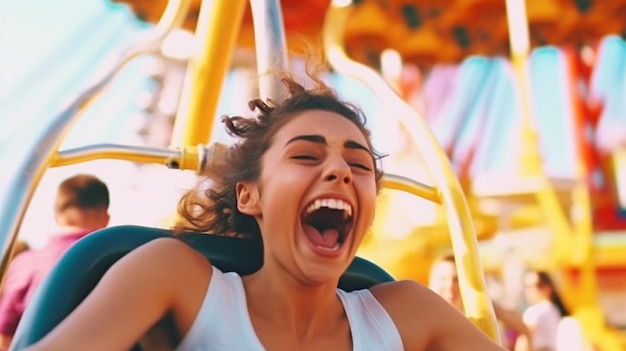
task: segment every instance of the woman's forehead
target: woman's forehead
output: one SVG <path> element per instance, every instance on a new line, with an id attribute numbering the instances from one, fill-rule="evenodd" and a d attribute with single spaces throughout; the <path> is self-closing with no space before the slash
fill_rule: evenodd
<path id="1" fill-rule="evenodd" d="M 283 126 L 278 130 L 275 136 L 275 141 L 284 144 L 296 136 L 305 135 L 318 135 L 323 137 L 328 143 L 339 142 L 343 143 L 348 140 L 354 141 L 367 146 L 369 143 L 366 137 L 356 124 L 343 115 L 333 112 L 321 110 L 308 110 L 300 112 L 295 115 Z"/>

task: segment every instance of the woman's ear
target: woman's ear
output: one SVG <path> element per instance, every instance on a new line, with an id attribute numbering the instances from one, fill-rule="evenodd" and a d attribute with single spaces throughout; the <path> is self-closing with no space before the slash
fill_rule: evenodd
<path id="1" fill-rule="evenodd" d="M 237 206 L 238 210 L 242 213 L 251 216 L 255 217 L 260 215 L 261 211 L 259 195 L 257 186 L 253 183 L 249 182 L 239 182 L 236 184 Z"/>

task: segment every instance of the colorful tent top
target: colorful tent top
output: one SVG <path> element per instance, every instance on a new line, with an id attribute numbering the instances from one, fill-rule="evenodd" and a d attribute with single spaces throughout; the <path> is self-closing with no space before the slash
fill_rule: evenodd
<path id="1" fill-rule="evenodd" d="M 624 148 L 626 145 L 626 67 L 623 62 L 626 62 L 626 42 L 618 37 L 609 37 L 602 42 L 598 58 L 597 68 L 591 82 L 590 95 L 592 102 L 598 104 L 603 107 L 598 125 L 597 142 L 598 146 L 604 150 L 610 151 L 619 148 Z"/>
<path id="2" fill-rule="evenodd" d="M 610 36 L 604 39 L 598 47 L 597 55 L 588 78 L 578 67 L 581 63 L 571 52 L 553 47 L 541 47 L 532 52 L 529 62 L 532 102 L 532 118 L 537 130 L 547 173 L 555 177 L 576 178 L 576 163 L 579 158 L 578 145 L 586 138 L 597 148 L 604 152 L 610 152 L 626 145 L 626 77 L 623 63 L 626 56 L 626 42 L 619 38 Z M 501 58 L 488 58 L 475 56 L 467 59 L 457 66 L 435 66 L 424 85 L 425 114 L 440 142 L 449 152 L 454 164 L 471 176 L 487 172 L 515 168 L 519 161 L 520 127 L 521 115 L 515 77 L 509 62 Z M 583 112 L 585 123 L 579 123 L 578 103 L 587 106 Z M 594 107 L 599 106 L 599 116 L 592 116 Z M 581 135 L 577 128 L 586 128 Z"/>
<path id="3" fill-rule="evenodd" d="M 624 180 L 618 176 L 621 166 L 612 162 L 614 156 L 626 149 L 626 69 L 623 63 L 626 59 L 626 42 L 619 37 L 609 36 L 600 42 L 594 53 L 587 52 L 586 62 L 579 53 L 570 48 L 541 47 L 534 50 L 529 59 L 532 120 L 538 137 L 539 147 L 544 169 L 548 176 L 561 179 L 586 180 L 591 191 L 597 226 L 609 230 L 626 227 L 626 205 L 619 200 L 623 196 Z M 501 58 L 490 58 L 474 56 L 467 59 L 457 66 L 435 66 L 423 86 L 424 113 L 440 143 L 447 151 L 460 177 L 470 180 L 485 174 L 500 173 L 513 173 L 522 167 L 522 138 L 519 94 L 510 62 Z"/>

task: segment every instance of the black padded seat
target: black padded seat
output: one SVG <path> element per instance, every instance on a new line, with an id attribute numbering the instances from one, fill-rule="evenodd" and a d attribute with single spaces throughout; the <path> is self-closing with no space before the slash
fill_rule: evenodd
<path id="1" fill-rule="evenodd" d="M 172 236 L 172 232 L 168 230 L 136 226 L 117 226 L 104 229 L 87 236 L 72 246 L 61 259 L 42 283 L 30 302 L 21 320 L 10 350 L 19 350 L 38 341 L 58 324 L 84 299 L 95 286 L 106 271 L 118 260 L 132 250 L 154 239 Z M 197 233 L 187 233 L 179 237 L 184 241 L 210 259 L 213 265 L 225 272 L 233 271 L 243 276 L 257 271 L 262 266 L 262 242 L 258 239 L 246 239 Z M 357 256 L 339 281 L 339 288 L 349 291 L 367 288 L 379 283 L 393 281 L 392 276 L 375 264 Z"/>

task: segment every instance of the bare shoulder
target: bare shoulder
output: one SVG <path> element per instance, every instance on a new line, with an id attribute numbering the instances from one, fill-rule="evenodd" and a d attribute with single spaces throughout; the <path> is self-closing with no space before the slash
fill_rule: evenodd
<path id="1" fill-rule="evenodd" d="M 167 238 L 159 238 L 142 245 L 129 253 L 124 259 L 148 263 L 152 265 L 165 266 L 172 264 L 176 266 L 189 264 L 194 265 L 211 265 L 207 258 L 184 242 L 177 238 Z"/>
<path id="2" fill-rule="evenodd" d="M 171 297 L 172 303 L 169 308 L 174 315 L 178 330 L 184 334 L 189 330 L 203 301 L 213 274 L 212 264 L 205 256 L 181 240 L 174 238 L 160 238 L 152 241 L 140 247 L 128 255 L 129 260 L 136 261 L 129 264 L 135 265 L 130 270 L 145 271 L 144 276 L 153 275 L 155 284 L 144 284 L 142 288 L 152 286 L 151 294 L 155 294 L 157 289 L 159 294 L 165 293 Z M 125 269 L 130 267 L 120 267 Z"/>
<path id="3" fill-rule="evenodd" d="M 151 241 L 139 247 L 130 253 L 133 255 L 150 260 L 155 259 L 152 263 L 160 262 L 164 265 L 173 261 L 179 264 L 183 264 L 187 263 L 192 264 L 210 264 L 207 258 L 187 244 L 180 240 L 175 238 L 160 238 Z"/>
<path id="4" fill-rule="evenodd" d="M 171 287 L 187 287 L 210 280 L 212 269 L 210 261 L 200 253 L 182 241 L 174 238 L 160 238 L 151 241 L 130 252 L 112 267 L 107 274 L 112 275 L 128 275 L 132 276 L 141 275 L 145 281 L 152 276 L 155 282 L 163 288 L 163 282 L 167 281 Z M 142 285 L 149 288 L 150 284 Z"/>
<path id="5" fill-rule="evenodd" d="M 376 285 L 371 290 L 372 293 L 383 306 L 390 312 L 404 313 L 413 314 L 407 311 L 407 304 L 414 306 L 419 306 L 421 311 L 426 312 L 433 310 L 438 310 L 442 305 L 446 310 L 454 308 L 450 306 L 437 295 L 425 286 L 415 281 L 409 280 L 402 280 Z"/>
<path id="6" fill-rule="evenodd" d="M 428 336 L 436 326 L 437 313 L 439 302 L 436 295 L 427 288 L 418 282 L 407 280 L 386 283 L 377 285 L 371 288 L 371 292 L 378 301 L 385 309 L 393 320 L 401 335 L 406 348 L 407 344 L 417 345 L 425 347 L 428 343 Z M 444 312 L 448 306 L 443 306 Z M 416 333 L 417 330 L 421 331 Z"/>
<path id="7" fill-rule="evenodd" d="M 425 350 L 429 349 L 446 350 L 503 350 L 492 341 L 463 315 L 439 296 L 423 285 L 414 281 L 406 280 L 377 285 L 369 290 L 388 313 L 394 322 L 401 336 L 406 350 Z"/>

